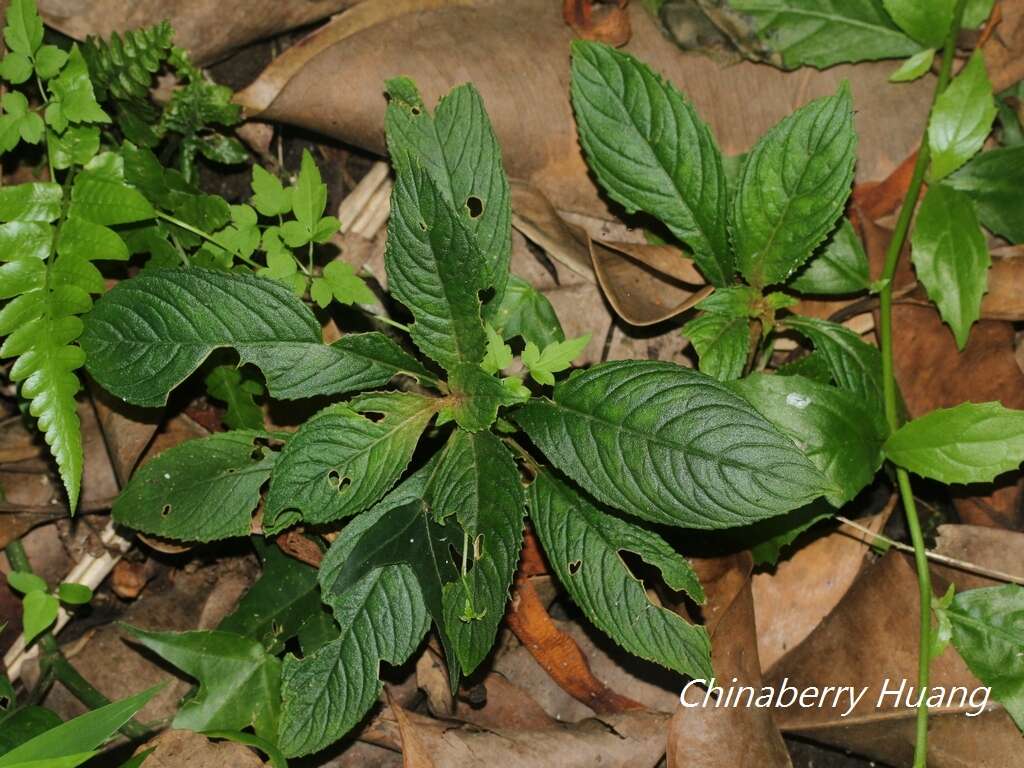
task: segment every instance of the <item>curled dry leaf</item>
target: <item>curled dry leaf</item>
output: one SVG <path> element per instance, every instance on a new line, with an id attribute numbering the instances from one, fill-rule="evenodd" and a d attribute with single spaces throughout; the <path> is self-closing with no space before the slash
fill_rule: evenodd
<path id="1" fill-rule="evenodd" d="M 434 763 L 428 750 L 420 734 L 421 727 L 419 723 L 412 720 L 402 707 L 394 701 L 389 691 L 385 687 L 385 692 L 390 710 L 397 724 L 401 740 L 401 748 L 403 759 L 403 768 L 434 768 Z"/>
<path id="2" fill-rule="evenodd" d="M 264 764 L 254 751 L 240 744 L 229 742 L 215 742 L 200 734 L 189 731 L 170 730 L 162 733 L 144 744 L 135 751 L 137 755 L 153 750 L 145 760 L 145 768 L 177 768 L 186 764 L 192 768 L 222 768 L 227 765 L 236 768 L 262 768 Z"/>
<path id="3" fill-rule="evenodd" d="M 629 17 L 625 10 L 629 0 L 617 0 L 613 3 L 602 3 L 595 6 L 593 0 L 563 0 L 563 18 L 578 36 L 584 39 L 602 42 L 619 48 L 630 40 L 631 29 Z"/>
<path id="4" fill-rule="evenodd" d="M 114 31 L 120 32 L 169 20 L 174 27 L 176 44 L 186 49 L 198 64 L 207 64 L 250 42 L 315 22 L 354 4 L 360 0 L 304 0 L 300 2 L 280 2 L 276 0 L 244 0 L 229 2 L 222 0 L 140 0 L 133 2 L 122 0 L 38 0 L 39 11 L 45 23 L 80 41 L 89 35 L 107 36 Z"/>

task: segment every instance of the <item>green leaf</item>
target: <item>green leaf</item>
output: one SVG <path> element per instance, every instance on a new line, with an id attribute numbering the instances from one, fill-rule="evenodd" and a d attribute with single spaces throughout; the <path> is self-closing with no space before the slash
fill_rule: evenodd
<path id="1" fill-rule="evenodd" d="M 745 313 L 739 316 L 715 312 L 705 312 L 686 323 L 681 330 L 683 335 L 689 339 L 698 355 L 698 366 L 700 371 L 720 381 L 729 381 L 740 377 L 746 364 L 751 338 L 749 321 Z"/>
<path id="2" fill-rule="evenodd" d="M 503 300 L 507 282 L 511 250 L 511 216 L 509 183 L 502 165 L 501 152 L 481 97 L 473 85 L 467 84 L 456 87 L 439 101 L 433 115 L 426 109 L 414 84 L 405 77 L 387 81 L 386 88 L 390 97 L 385 122 L 389 152 L 397 174 L 407 173 L 412 166 L 421 166 L 431 178 L 441 196 L 470 232 L 482 257 L 481 282 L 495 290 L 488 307 L 497 307 Z"/>
<path id="3" fill-rule="evenodd" d="M 9 692 L 11 709 L 0 717 L 0 723 L 3 727 L 0 731 L 0 757 L 16 747 L 39 735 L 62 724 L 62 720 L 52 711 L 39 706 L 27 705 L 14 709 L 14 690 L 11 686 Z M 0 686 L 4 686 L 5 680 L 10 685 L 5 676 L 0 681 Z"/>
<path id="4" fill-rule="evenodd" d="M 264 216 L 278 216 L 288 213 L 291 209 L 292 201 L 278 178 L 258 164 L 254 164 L 252 170 L 252 180 L 251 185 L 253 193 L 251 200 L 252 205 Z"/>
<path id="5" fill-rule="evenodd" d="M 962 26 L 966 28 L 974 29 L 982 26 L 989 17 L 993 8 L 994 0 L 966 0 L 965 9 L 963 17 Z"/>
<path id="6" fill-rule="evenodd" d="M 85 165 L 98 153 L 100 145 L 100 132 L 97 126 L 76 125 L 70 127 L 62 134 L 58 134 L 51 130 L 47 134 L 47 143 L 54 165 L 55 169 L 66 169 L 76 165 Z"/>
<path id="7" fill-rule="evenodd" d="M 778 429 L 791 437 L 795 444 L 832 484 L 836 490 L 826 497 L 836 508 L 851 500 L 872 481 L 882 462 L 881 448 L 886 436 L 879 428 L 866 404 L 855 395 L 832 386 L 817 383 L 797 375 L 781 376 L 756 374 L 728 385 Z"/>
<path id="8" fill-rule="evenodd" d="M 325 523 L 362 512 L 381 498 L 399 478 L 409 464 L 420 436 L 439 406 L 439 400 L 409 393 L 388 392 L 359 395 L 346 403 L 330 406 L 306 422 L 290 440 L 283 451 L 272 476 L 263 517 L 263 529 L 269 533 L 276 533 L 300 520 L 313 524 Z M 383 416 L 375 420 L 363 415 L 368 413 Z"/>
<path id="9" fill-rule="evenodd" d="M 199 690 L 181 705 L 172 723 L 174 728 L 200 732 L 211 730 L 242 730 L 252 726 L 257 735 L 272 739 L 276 737 L 280 703 L 281 661 L 267 652 L 258 641 L 225 631 L 151 632 L 123 624 L 124 629 L 133 639 L 199 682 Z"/>
<path id="10" fill-rule="evenodd" d="M 889 82 L 898 83 L 914 81 L 930 71 L 936 51 L 933 47 L 921 51 L 907 58 L 889 77 Z"/>
<path id="11" fill-rule="evenodd" d="M 129 257 L 128 248 L 119 235 L 107 227 L 71 215 L 61 224 L 57 241 L 57 251 L 59 255 L 82 260 L 106 260 L 127 261 Z"/>
<path id="12" fill-rule="evenodd" d="M 560 323 L 550 302 L 544 294 L 537 290 L 528 282 L 514 275 L 510 275 L 505 293 L 493 319 L 494 326 L 505 340 L 518 336 L 541 347 L 557 341 L 564 341 L 565 337 Z"/>
<path id="13" fill-rule="evenodd" d="M 325 266 L 323 270 L 323 277 L 337 302 L 348 305 L 356 303 L 361 304 L 372 304 L 377 303 L 377 299 L 364 280 L 356 274 L 353 265 L 341 260 L 335 260 Z"/>
<path id="14" fill-rule="evenodd" d="M 375 533 L 378 526 L 392 526 L 395 512 L 422 495 L 425 473 L 419 473 L 405 482 L 374 508 L 356 518 L 333 543 L 321 566 L 320 581 L 325 601 L 330 604 L 342 632 L 338 638 L 301 660 L 289 655 L 283 662 L 281 726 L 278 743 L 287 756 L 310 754 L 334 742 L 353 728 L 376 701 L 380 692 L 379 669 L 381 660 L 399 666 L 416 650 L 429 626 L 429 614 L 412 568 L 402 563 L 367 569 L 336 586 L 336 575 L 342 572 L 352 553 L 360 547 L 364 537 Z"/>
<path id="15" fill-rule="evenodd" d="M 487 344 L 485 357 L 481 362 L 480 367 L 486 374 L 494 374 L 509 366 L 513 361 L 513 354 L 510 346 L 504 343 L 502 336 L 487 322 L 484 327 L 487 338 Z"/>
<path id="16" fill-rule="evenodd" d="M 502 621 L 523 538 L 524 497 L 517 467 L 512 457 L 499 439 L 487 431 L 472 433 L 457 429 L 451 436 L 436 462 L 427 482 L 425 497 L 435 518 L 442 521 L 452 515 L 464 532 L 463 542 L 451 542 L 460 550 L 469 568 L 456 582 L 445 584 L 442 597 L 444 625 L 463 673 L 470 675 L 490 652 Z"/>
<path id="17" fill-rule="evenodd" d="M 53 760 L 94 750 L 105 741 L 147 703 L 159 691 L 158 686 L 126 699 L 109 704 L 70 720 L 30 740 L 0 757 L 0 768 L 12 768 L 20 763 Z M 43 768 L 44 762 L 38 768 Z"/>
<path id="18" fill-rule="evenodd" d="M 32 592 L 45 592 L 49 589 L 44 579 L 30 572 L 15 571 L 11 571 L 6 574 L 7 582 L 11 588 L 21 593 L 26 595 Z"/>
<path id="19" fill-rule="evenodd" d="M 590 341 L 591 335 L 587 334 L 581 337 L 564 341 L 558 341 L 550 343 L 541 351 L 534 342 L 527 342 L 521 357 L 523 364 L 530 372 L 532 378 L 540 384 L 553 386 L 555 384 L 554 373 L 563 371 L 571 367 L 572 361 L 579 356 Z"/>
<path id="20" fill-rule="evenodd" d="M 1000 586 L 975 589 L 958 593 L 945 613 L 952 625 L 952 642 L 974 675 L 991 689 L 991 694 L 1006 710 L 1020 729 L 1024 731 L 1024 659 L 1020 651 L 1024 644 L 1024 588 L 1013 583 Z"/>
<path id="21" fill-rule="evenodd" d="M 63 192 L 59 184 L 48 182 L 36 182 L 0 187 L 0 221 L 5 222 L 17 221 L 22 222 L 49 222 L 60 218 L 63 199 Z"/>
<path id="22" fill-rule="evenodd" d="M 856 135 L 853 124 L 852 101 L 848 84 L 844 82 L 835 95 L 813 101 L 784 119 L 763 136 L 745 158 L 738 182 L 730 219 L 739 270 L 751 284 L 758 287 L 783 282 L 805 261 L 833 228 L 850 193 L 856 156 Z"/>
<path id="23" fill-rule="evenodd" d="M 861 292 L 869 289 L 871 283 L 867 255 L 849 220 L 844 218 L 826 243 L 824 247 L 790 283 L 791 288 L 803 294 L 822 295 L 841 295 Z"/>
<path id="24" fill-rule="evenodd" d="M 684 591 L 699 604 L 704 602 L 704 593 L 688 562 L 657 534 L 602 511 L 549 473 L 541 471 L 529 489 L 530 518 L 551 564 L 560 581 L 589 620 L 628 652 L 685 675 L 706 679 L 713 677 L 710 656 L 710 641 L 704 627 L 689 623 L 676 613 L 650 602 L 643 583 L 626 566 L 621 553 L 627 551 L 637 555 L 645 562 L 657 568 L 670 588 Z"/>
<path id="25" fill-rule="evenodd" d="M 985 236 L 981 230 L 970 199 L 966 194 L 942 185 L 931 185 L 919 208 L 911 237 L 913 262 L 918 278 L 937 307 L 942 318 L 951 328 L 959 349 L 964 350 L 972 325 L 979 319 L 982 298 L 988 289 L 988 272 L 991 262 Z"/>
<path id="26" fill-rule="evenodd" d="M 412 312 L 415 321 L 410 327 L 410 335 L 422 352 L 449 370 L 458 362 L 480 363 L 485 353 L 486 339 L 481 319 L 480 292 L 488 288 L 486 263 L 476 244 L 475 238 L 426 172 L 414 165 L 398 175 L 392 195 L 385 259 L 390 292 Z"/>
<path id="27" fill-rule="evenodd" d="M 0 77 L 12 84 L 17 85 L 25 82 L 32 76 L 33 70 L 33 65 L 31 59 L 27 56 L 21 53 L 15 52 L 10 52 L 0 60 Z"/>
<path id="28" fill-rule="evenodd" d="M 313 241 L 317 226 L 326 207 L 327 199 L 327 189 L 321 178 L 319 170 L 309 150 L 303 150 L 300 171 L 295 186 L 289 190 L 292 208 L 302 235 L 288 244 L 293 247 L 301 246 Z"/>
<path id="29" fill-rule="evenodd" d="M 475 432 L 489 428 L 495 421 L 500 407 L 513 405 L 521 401 L 521 397 L 501 380 L 489 375 L 478 366 L 470 363 L 460 363 L 452 369 L 449 379 L 451 393 L 443 415 L 448 414 L 464 429 Z"/>
<path id="30" fill-rule="evenodd" d="M 317 578 L 318 570 L 282 552 L 272 539 L 268 545 L 261 537 L 253 537 L 252 541 L 262 561 L 263 567 L 261 575 L 240 601 L 233 612 L 222 621 L 216 629 L 256 639 L 272 654 L 279 654 L 290 639 L 301 633 L 305 624 L 317 618 L 323 610 Z M 328 615 L 326 619 L 333 624 Z"/>
<path id="31" fill-rule="evenodd" d="M 514 415 L 518 423 L 554 465 L 602 502 L 653 522 L 705 529 L 732 527 L 786 512 L 832 490 L 831 485 L 791 441 L 740 397 L 708 376 L 670 363 L 651 361 L 615 361 L 577 372 L 555 388 L 553 400 L 534 399 Z"/>
<path id="32" fill-rule="evenodd" d="M 968 195 L 974 203 L 978 217 L 983 225 L 997 234 L 1015 243 L 1024 242 L 1024 219 L 1019 214 L 1024 201 L 1024 144 L 1012 147 L 1000 148 L 978 154 L 957 171 L 942 182 Z"/>
<path id="33" fill-rule="evenodd" d="M 215 133 L 204 137 L 198 143 L 199 150 L 204 157 L 214 162 L 227 165 L 236 165 L 244 163 L 249 159 L 249 152 L 239 140 L 219 133 Z"/>
<path id="34" fill-rule="evenodd" d="M 48 83 L 49 90 L 60 107 L 62 118 L 70 123 L 109 123 L 110 119 L 96 101 L 87 65 L 79 47 L 76 43 L 71 49 L 66 65 L 58 76 Z M 63 133 L 63 127 L 53 126 L 58 133 Z"/>
<path id="35" fill-rule="evenodd" d="M 882 0 L 885 9 L 900 28 L 916 41 L 929 48 L 937 48 L 941 47 L 952 24 L 954 2 L 950 0 L 929 0 L 925 2 L 918 0 Z"/>
<path id="36" fill-rule="evenodd" d="M 726 230 L 728 194 L 721 154 L 707 125 L 699 118 L 689 100 L 638 60 L 603 44 L 577 40 L 572 43 L 571 92 L 579 136 L 590 166 L 608 195 L 631 213 L 642 210 L 661 220 L 674 235 L 692 248 L 694 259 L 710 283 L 720 286 L 729 283 L 735 270 Z"/>
<path id="37" fill-rule="evenodd" d="M 235 431 L 214 434 L 208 437 L 186 441 L 163 452 L 136 471 L 115 502 L 112 511 L 114 519 L 120 524 L 161 537 L 190 541 L 207 541 L 249 534 L 252 524 L 252 516 L 260 498 L 260 489 L 270 476 L 278 454 L 263 447 L 264 433 Z"/>
<path id="38" fill-rule="evenodd" d="M 84 605 L 89 603 L 93 597 L 93 591 L 87 586 L 81 584 L 70 582 L 64 582 L 59 585 L 58 590 L 58 597 L 61 602 L 70 605 Z"/>
<path id="39" fill-rule="evenodd" d="M 227 403 L 227 409 L 224 416 L 224 423 L 231 429 L 263 430 L 264 426 L 263 412 L 253 399 L 265 395 L 265 387 L 251 375 L 249 369 L 242 369 L 229 365 L 222 365 L 213 369 L 206 377 L 205 383 L 209 396 Z"/>
<path id="40" fill-rule="evenodd" d="M 380 333 L 347 335 L 331 346 L 323 343 L 319 324 L 309 309 L 282 284 L 253 276 L 196 268 L 147 270 L 133 278 L 121 282 L 99 300 L 87 320 L 81 344 L 86 353 L 90 373 L 105 389 L 132 403 L 145 406 L 163 406 L 169 393 L 199 366 L 214 349 L 232 347 L 238 351 L 242 364 L 252 363 L 262 370 L 273 398 L 290 399 L 340 393 L 384 384 L 400 371 L 433 382 L 433 377 L 394 343 Z"/>
<path id="41" fill-rule="evenodd" d="M 115 165 L 101 154 L 76 175 L 72 189 L 69 216 L 80 218 L 102 225 L 127 224 L 154 218 L 156 211 L 142 193 L 125 182 Z"/>
<path id="42" fill-rule="evenodd" d="M 783 551 L 805 532 L 823 520 L 831 518 L 834 512 L 823 500 L 817 500 L 810 504 L 785 515 L 755 524 L 744 529 L 743 533 L 746 540 L 753 542 L 750 549 L 755 566 L 764 565 L 776 565 Z"/>
<path id="43" fill-rule="evenodd" d="M 23 603 L 23 633 L 25 644 L 29 644 L 39 635 L 51 626 L 57 617 L 59 606 L 57 598 L 47 592 L 39 591 L 31 591 L 24 596 Z"/>
<path id="44" fill-rule="evenodd" d="M 50 758 L 16 763 L 10 768 L 75 768 L 84 764 L 97 754 L 96 750 L 88 752 L 67 755 L 55 758 Z"/>
<path id="45" fill-rule="evenodd" d="M 18 260 L 32 258 L 45 261 L 50 254 L 53 244 L 53 229 L 50 225 L 39 222 L 31 222 L 13 221 L 0 226 L 0 262 L 11 260 Z"/>
<path id="46" fill-rule="evenodd" d="M 28 57 L 32 57 L 42 44 L 43 36 L 43 25 L 36 9 L 36 3 L 32 0 L 11 0 L 6 16 L 6 25 L 4 29 L 4 38 L 10 50 L 20 53 Z"/>
<path id="47" fill-rule="evenodd" d="M 991 129 L 997 111 L 984 59 L 979 51 L 975 53 L 945 91 L 937 96 L 928 123 L 928 140 L 931 157 L 929 172 L 930 181 L 937 182 L 959 168 L 980 150 Z"/>
<path id="48" fill-rule="evenodd" d="M 885 11 L 880 0 L 729 0 L 729 7 L 753 17 L 758 37 L 771 55 L 771 60 L 789 70 L 808 65 L 825 69 L 837 63 L 905 57 L 920 51 L 920 46 L 900 31 Z"/>
<path id="49" fill-rule="evenodd" d="M 37 52 L 35 58 L 35 66 L 36 72 L 42 80 L 49 80 L 58 74 L 68 60 L 68 53 L 57 46 L 49 45 L 44 45 Z"/>
<path id="50" fill-rule="evenodd" d="M 885 455 L 896 464 L 919 475 L 946 483 L 988 483 L 1000 474 L 1016 469 L 1024 459 L 1024 411 L 1009 409 L 996 402 L 983 403 L 963 403 L 952 408 L 934 410 L 907 423 L 890 436 L 884 447 Z"/>
<path id="51" fill-rule="evenodd" d="M 1 101 L 4 113 L 0 118 L 0 151 L 6 152 L 12 150 L 20 140 L 33 144 L 37 143 L 41 140 L 44 126 L 40 117 L 33 112 L 29 111 L 27 99 L 20 92 L 12 91 L 4 94 Z"/>

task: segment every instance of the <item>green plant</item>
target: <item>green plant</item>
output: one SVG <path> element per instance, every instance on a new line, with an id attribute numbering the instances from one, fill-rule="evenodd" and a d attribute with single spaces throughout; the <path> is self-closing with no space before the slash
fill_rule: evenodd
<path id="1" fill-rule="evenodd" d="M 92 591 L 89 587 L 75 583 L 60 583 L 55 594 L 51 592 L 44 580 L 30 572 L 12 571 L 7 576 L 7 581 L 11 588 L 24 595 L 23 602 L 23 636 L 26 644 L 30 643 L 56 620 L 61 602 L 67 605 L 87 605 L 92 599 Z"/>

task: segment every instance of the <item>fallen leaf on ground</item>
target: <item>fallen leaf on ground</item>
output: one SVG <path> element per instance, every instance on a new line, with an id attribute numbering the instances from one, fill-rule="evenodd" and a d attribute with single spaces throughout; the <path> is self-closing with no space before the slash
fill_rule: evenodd
<path id="1" fill-rule="evenodd" d="M 618 0 L 613 4 L 605 3 L 595 6 L 593 0 L 563 0 L 563 19 L 580 38 L 602 42 L 619 48 L 630 40 L 631 29 L 629 14 L 624 10 L 629 0 Z"/>
<path id="2" fill-rule="evenodd" d="M 227 741 L 215 742 L 200 734 L 189 731 L 171 730 L 160 734 L 137 749 L 134 754 L 139 755 L 149 750 L 153 750 L 143 763 L 148 768 L 179 768 L 186 765 L 190 768 L 223 768 L 227 766 L 234 768 L 263 768 L 264 763 L 254 751 L 240 744 Z"/>

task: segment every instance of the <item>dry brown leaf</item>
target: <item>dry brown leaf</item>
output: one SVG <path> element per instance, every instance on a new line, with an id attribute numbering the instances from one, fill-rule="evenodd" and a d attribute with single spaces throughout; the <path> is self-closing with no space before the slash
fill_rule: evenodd
<path id="1" fill-rule="evenodd" d="M 703 768 L 789 768 L 791 764 L 786 747 L 769 711 L 763 709 L 702 707 L 687 708 L 679 706 L 669 725 L 667 759 L 668 768 L 699 766 Z M 718 558 L 695 558 L 692 562 L 707 595 L 707 603 L 702 609 L 712 644 L 712 662 L 717 678 L 724 681 L 738 680 L 741 684 L 759 686 L 761 679 L 751 583 L 752 558 L 745 553 Z"/>
<path id="2" fill-rule="evenodd" d="M 563 19 L 579 37 L 588 40 L 602 42 L 619 48 L 628 42 L 631 34 L 631 27 L 629 17 L 625 10 L 629 0 L 617 0 L 616 4 L 602 3 L 595 7 L 593 0 L 563 0 Z"/>
<path id="3" fill-rule="evenodd" d="M 318 568 L 323 559 L 323 552 L 317 543 L 305 535 L 301 530 L 292 529 L 279 534 L 276 538 L 276 542 L 280 550 L 286 554 L 310 566 Z"/>
<path id="4" fill-rule="evenodd" d="M 159 427 L 163 416 L 163 408 L 142 408 L 131 405 L 115 397 L 90 380 L 89 390 L 117 478 L 122 486 L 127 482 L 137 463 Z"/>
<path id="5" fill-rule="evenodd" d="M 1013 85 L 1024 77 L 1024 0 L 1000 0 L 998 7 L 999 20 L 982 47 L 994 91 L 999 92 Z"/>
<path id="6" fill-rule="evenodd" d="M 509 175 L 532 183 L 560 210 L 608 217 L 607 208 L 585 166 L 577 143 L 568 94 L 569 43 L 573 34 L 563 23 L 558 5 L 550 0 L 522 0 L 516 3 L 479 0 L 470 7 L 450 5 L 434 11 L 390 19 L 321 48 L 316 32 L 290 57 L 289 72 L 295 72 L 271 101 L 253 96 L 280 87 L 279 65 L 272 64 L 250 88 L 240 94 L 239 100 L 262 119 L 293 123 L 378 153 L 383 153 L 384 80 L 402 74 L 414 76 L 428 105 L 459 83 L 473 81 L 482 94 L 499 139 Z M 698 54 L 680 52 L 638 3 L 628 9 L 634 35 L 625 49 L 645 60 L 682 88 L 712 127 L 724 152 L 745 152 L 759 136 L 796 107 L 817 96 L 833 93 L 843 79 L 851 80 L 859 137 L 858 180 L 883 179 L 915 148 L 923 128 L 932 87 L 930 78 L 896 86 L 886 82 L 892 66 L 886 62 L 785 73 L 763 65 L 744 63 L 725 68 Z M 371 13 L 372 6 L 390 6 L 390 0 L 369 0 L 335 20 L 338 25 L 350 12 Z M 296 68 L 295 61 L 307 50 L 312 53 Z M 325 93 L 324 82 L 339 84 Z"/>
<path id="7" fill-rule="evenodd" d="M 114 31 L 120 32 L 169 20 L 175 29 L 175 44 L 186 49 L 198 64 L 207 64 L 250 42 L 306 25 L 335 13 L 360 0 L 304 0 L 300 2 L 282 2 L 276 0 L 137 0 L 38 0 L 39 11 L 45 23 L 79 41 L 89 35 L 107 36 Z"/>
<path id="8" fill-rule="evenodd" d="M 385 693 L 391 713 L 398 725 L 401 741 L 401 746 L 403 761 L 403 768 L 434 768 L 434 763 L 420 735 L 420 725 L 412 720 L 401 706 L 394 701 L 389 691 L 385 687 Z"/>
<path id="9" fill-rule="evenodd" d="M 146 768 L 180 768 L 187 765 L 191 768 L 223 768 L 227 766 L 234 768 L 263 768 L 264 763 L 254 751 L 240 744 L 227 741 L 215 742 L 200 734 L 190 731 L 170 730 L 162 733 L 144 744 L 135 751 L 136 756 L 151 749 L 155 750 L 145 760 Z"/>
<path id="10" fill-rule="evenodd" d="M 905 556 L 892 551 L 864 572 L 829 616 L 795 649 L 776 666 L 765 682 L 778 687 L 785 680 L 796 688 L 851 685 L 870 689 L 846 718 L 841 715 L 849 705 L 845 701 L 835 708 L 830 698 L 823 707 L 802 708 L 798 706 L 775 709 L 775 719 L 783 730 L 849 750 L 892 765 L 909 765 L 913 756 L 915 710 L 893 706 L 890 696 L 877 706 L 884 680 L 907 681 L 908 688 L 916 681 L 918 652 L 918 592 L 912 562 Z M 932 768 L 999 768 L 1017 764 L 1020 751 L 1020 735 L 1009 716 L 998 707 L 970 719 L 962 714 L 977 707 L 937 707 L 931 714 L 927 764 Z M 996 555 L 1009 539 L 1016 559 L 1009 564 L 1017 575 L 1024 575 L 1024 535 L 999 532 L 996 536 L 986 532 L 984 541 L 976 541 L 970 551 L 981 565 L 1009 565 Z M 980 685 L 951 646 L 932 663 L 931 686 L 967 686 L 971 691 Z M 952 576 L 955 583 L 973 586 L 988 582 L 945 568 L 933 568 L 933 588 L 941 595 L 948 583 L 945 576 Z M 964 529 L 956 534 L 963 552 L 965 538 L 975 534 Z"/>

